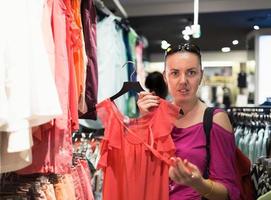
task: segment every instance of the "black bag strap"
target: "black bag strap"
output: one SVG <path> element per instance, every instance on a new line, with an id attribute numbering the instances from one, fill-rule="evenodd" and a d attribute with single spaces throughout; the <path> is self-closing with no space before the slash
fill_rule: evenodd
<path id="1" fill-rule="evenodd" d="M 210 134 L 212 126 L 213 120 L 213 113 L 215 109 L 216 108 L 211 107 L 207 107 L 205 110 L 203 120 L 203 126 L 206 138 L 206 166 L 205 171 L 203 175 L 203 176 L 206 180 L 209 176 L 209 168 L 211 156 L 210 153 Z"/>
<path id="2" fill-rule="evenodd" d="M 216 108 L 211 107 L 207 107 L 204 112 L 203 121 L 203 125 L 204 131 L 206 138 L 206 167 L 203 176 L 206 180 L 209 176 L 209 171 L 211 155 L 210 152 L 210 133 L 212 128 L 213 118 L 213 113 L 215 109 Z M 207 200 L 206 198 L 202 197 L 201 199 L 203 200 Z"/>

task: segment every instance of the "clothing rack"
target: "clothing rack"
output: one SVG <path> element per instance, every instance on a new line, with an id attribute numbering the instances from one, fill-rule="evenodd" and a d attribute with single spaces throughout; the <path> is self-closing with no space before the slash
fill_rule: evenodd
<path id="1" fill-rule="evenodd" d="M 259 128 L 266 126 L 267 124 L 271 124 L 271 107 L 269 106 L 260 106 L 256 107 L 232 107 L 227 109 L 227 111 L 230 117 L 230 119 L 234 128 L 239 125 L 245 125 L 250 127 Z"/>
<path id="2" fill-rule="evenodd" d="M 127 13 L 119 1 L 120 0 L 113 0 L 114 3 L 118 9 L 121 13 L 124 18 L 128 18 L 128 14 Z"/>
<path id="3" fill-rule="evenodd" d="M 259 106 L 255 107 L 232 107 L 227 110 L 234 130 L 235 142 L 242 152 L 250 159 L 252 163 L 255 163 L 257 159 L 262 156 L 266 157 L 270 157 L 271 151 L 271 108 L 270 106 Z"/>
<path id="4" fill-rule="evenodd" d="M 258 113 L 269 114 L 271 113 L 271 106 L 257 106 L 255 107 L 231 107 L 226 110 L 229 112 L 239 112 L 250 113 L 254 112 Z"/>
<path id="5" fill-rule="evenodd" d="M 108 15 L 113 14 L 105 5 L 103 1 L 101 0 L 94 0 L 94 3 L 97 8 L 102 12 L 104 13 L 102 14 Z M 113 2 L 120 12 L 121 14 L 124 18 L 128 18 L 128 14 L 127 13 L 119 1 L 120 0 L 113 0 Z"/>
<path id="6" fill-rule="evenodd" d="M 89 168 L 92 179 L 92 188 L 93 194 L 96 200 L 101 200 L 102 193 L 102 189 L 103 177 L 101 170 L 97 170 L 97 167 L 100 156 L 100 152 L 101 140 L 103 137 L 104 133 L 104 129 L 96 129 L 87 127 L 80 124 L 80 127 L 78 131 L 73 133 L 72 135 L 73 147 L 73 157 L 72 162 L 74 167 L 81 163 L 79 162 L 83 162 L 87 163 Z"/>
<path id="7" fill-rule="evenodd" d="M 251 175 L 255 188 L 257 192 L 257 197 L 259 197 L 271 191 L 271 158 L 260 157 L 254 165 L 251 171 Z"/>

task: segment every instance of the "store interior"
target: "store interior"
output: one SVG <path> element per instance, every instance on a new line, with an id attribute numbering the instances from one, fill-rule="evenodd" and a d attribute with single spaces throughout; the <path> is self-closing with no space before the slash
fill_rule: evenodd
<path id="1" fill-rule="evenodd" d="M 198 24 L 200 25 L 200 38 L 194 38 L 191 34 L 189 40 L 186 40 L 182 32 L 188 27 L 194 24 L 194 1 L 134 1 L 130 0 L 122 2 L 123 7 L 129 15 L 129 22 L 135 30 L 146 38 L 146 49 L 145 53 L 146 69 L 147 72 L 158 71 L 163 72 L 163 57 L 164 51 L 161 46 L 163 40 L 170 44 L 185 43 L 186 41 L 193 42 L 201 48 L 202 54 L 203 66 L 205 69 L 206 80 L 203 86 L 209 86 L 209 89 L 204 88 L 205 94 L 201 97 L 209 103 L 223 104 L 223 87 L 229 88 L 230 92 L 230 100 L 231 106 L 259 105 L 265 101 L 270 94 L 266 93 L 262 94 L 254 94 L 263 86 L 256 86 L 259 78 L 259 62 L 256 48 L 265 48 L 258 46 L 257 36 L 270 34 L 270 6 L 268 1 L 259 1 L 256 6 L 253 1 L 247 1 L 244 3 L 241 1 L 200 1 L 199 6 Z M 108 7 L 119 15 L 124 16 L 113 1 L 106 1 L 105 3 Z M 246 73 L 246 83 L 238 87 L 238 76 L 239 72 Z M 211 90 L 211 86 L 216 87 L 217 94 L 212 94 Z M 226 76 L 216 71 L 220 70 L 228 72 Z M 213 74 L 216 73 L 216 77 L 209 78 L 209 73 Z M 229 47 L 231 50 L 223 49 L 227 52 L 222 52 L 223 47 Z M 262 71 L 267 72 L 268 67 Z M 262 27 L 258 30 L 254 30 L 259 27 Z M 206 90 L 210 90 L 207 95 Z"/>
<path id="2" fill-rule="evenodd" d="M 219 108 L 227 113 L 231 122 L 236 146 L 248 159 L 250 167 L 246 175 L 250 177 L 253 184 L 254 199 L 264 200 L 271 199 L 271 14 L 271 0 L 79 0 L 17 0 L 6 1 L 0 9 L 0 22 L 4 28 L 0 35 L 0 200 L 26 200 L 30 199 L 55 200 L 121 200 L 110 195 L 116 192 L 109 188 L 118 188 L 119 181 L 111 185 L 104 175 L 103 169 L 107 167 L 107 151 L 121 146 L 115 135 L 109 134 L 108 127 L 116 128 L 121 120 L 123 127 L 124 139 L 127 135 L 129 124 L 142 120 L 137 102 L 141 91 L 150 91 L 170 103 L 172 98 L 164 81 L 165 53 L 170 46 L 188 43 L 196 44 L 200 49 L 202 61 L 203 77 L 197 95 L 209 107 Z M 131 136 L 131 141 L 144 146 L 144 151 L 149 148 L 155 158 L 161 155 L 152 149 L 154 143 L 147 144 Z M 141 200 L 167 200 L 169 197 L 148 197 Z M 116 163 L 123 161 L 115 156 Z M 117 176 L 122 173 L 118 171 L 112 174 Z M 135 156 L 127 157 L 131 161 Z M 151 185 L 144 182 L 147 188 Z M 114 114 L 118 115 L 112 120 Z"/>

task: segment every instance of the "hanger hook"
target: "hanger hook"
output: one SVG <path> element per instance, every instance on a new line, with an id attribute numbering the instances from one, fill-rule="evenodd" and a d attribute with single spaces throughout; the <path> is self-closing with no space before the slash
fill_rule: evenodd
<path id="1" fill-rule="evenodd" d="M 133 64 L 133 71 L 131 75 L 130 76 L 129 82 L 130 81 L 132 81 L 132 76 L 135 74 L 136 70 L 135 66 L 135 62 L 131 61 L 128 61 L 124 63 L 121 68 L 122 68 L 130 63 L 131 64 Z"/>

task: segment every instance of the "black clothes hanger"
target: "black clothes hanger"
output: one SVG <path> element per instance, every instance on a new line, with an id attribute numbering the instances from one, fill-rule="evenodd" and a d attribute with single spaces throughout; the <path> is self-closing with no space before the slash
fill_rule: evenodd
<path id="1" fill-rule="evenodd" d="M 124 31 L 129 32 L 130 31 L 130 27 L 129 22 L 127 19 L 123 19 L 123 18 L 119 20 L 118 19 L 114 19 L 114 20 L 116 24 L 117 26 L 118 24 L 118 27 L 122 28 Z"/>
<path id="2" fill-rule="evenodd" d="M 110 100 L 113 101 L 124 94 L 132 90 L 136 92 L 139 92 L 144 91 L 144 90 L 138 81 L 134 82 L 130 81 L 128 82 L 124 82 L 120 91 L 114 95 L 110 97 Z M 134 62 L 130 61 L 126 62 L 122 67 L 123 67 L 127 64 L 130 63 L 134 64 Z M 135 73 L 135 67 L 134 70 L 130 77 L 130 80 L 132 80 L 131 76 Z"/>
<path id="3" fill-rule="evenodd" d="M 94 4 L 96 12 L 98 17 L 98 21 L 100 21 L 104 19 L 106 17 L 110 16 L 112 13 L 104 4 L 101 0 L 94 0 Z"/>
<path id="4" fill-rule="evenodd" d="M 112 101 L 116 99 L 122 95 L 128 92 L 129 91 L 134 90 L 135 92 L 139 92 L 144 91 L 144 90 L 141 86 L 139 82 L 124 82 L 122 87 L 120 91 L 111 97 L 110 98 L 111 102 Z"/>

